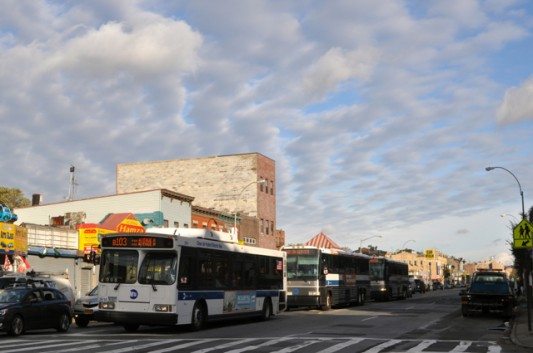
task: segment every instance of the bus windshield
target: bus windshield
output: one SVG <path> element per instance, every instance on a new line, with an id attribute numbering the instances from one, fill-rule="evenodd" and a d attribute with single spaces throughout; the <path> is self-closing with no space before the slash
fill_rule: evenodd
<path id="1" fill-rule="evenodd" d="M 138 261 L 138 252 L 134 250 L 111 249 L 107 249 L 102 252 L 100 267 L 100 281 L 104 283 L 126 283 L 130 284 L 136 282 Z"/>
<path id="2" fill-rule="evenodd" d="M 305 255 L 290 255 L 290 253 L 287 257 L 287 273 L 288 279 L 302 279 L 317 278 L 319 272 L 318 267 L 319 263 L 317 254 Z"/>
<path id="3" fill-rule="evenodd" d="M 139 273 L 139 283 L 143 284 L 147 284 L 170 285 L 175 283 L 176 277 L 176 261 L 177 257 L 175 252 L 151 252 L 146 255 L 142 263 Z"/>
<path id="4" fill-rule="evenodd" d="M 369 274 L 370 280 L 380 280 L 384 279 L 384 265 L 386 265 L 382 262 L 379 262 L 375 263 L 370 263 L 369 266 Z"/>

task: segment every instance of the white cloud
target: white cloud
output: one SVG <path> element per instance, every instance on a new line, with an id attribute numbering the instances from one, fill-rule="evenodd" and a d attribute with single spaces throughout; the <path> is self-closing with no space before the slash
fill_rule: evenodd
<path id="1" fill-rule="evenodd" d="M 497 120 L 502 123 L 510 123 L 522 120 L 533 120 L 533 78 L 528 78 L 521 86 L 508 89 L 505 94 L 504 98 L 497 111 Z"/>

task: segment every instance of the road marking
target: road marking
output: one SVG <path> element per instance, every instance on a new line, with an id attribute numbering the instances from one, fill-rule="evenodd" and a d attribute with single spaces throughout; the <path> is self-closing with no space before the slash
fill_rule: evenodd
<path id="1" fill-rule="evenodd" d="M 281 338 L 270 340 L 263 343 L 262 344 L 254 345 L 238 349 L 232 350 L 225 353 L 238 353 L 263 347 L 274 345 L 274 344 L 292 339 L 292 337 L 281 337 Z"/>
<path id="2" fill-rule="evenodd" d="M 322 353 L 333 353 L 340 350 L 352 345 L 356 344 L 364 340 L 364 338 L 358 338 L 354 339 L 351 339 L 345 342 L 339 343 L 330 347 L 327 348 L 320 351 Z"/>
<path id="3" fill-rule="evenodd" d="M 362 353 L 378 353 L 382 351 L 384 349 L 397 344 L 402 341 L 400 340 L 390 340 L 388 341 L 373 347 L 368 350 L 367 350 Z"/>
<path id="4" fill-rule="evenodd" d="M 272 353 L 287 353 L 295 351 L 303 348 L 316 343 L 320 342 L 320 340 L 308 340 L 310 341 L 306 341 L 298 345 L 290 347 L 285 348 L 281 350 L 275 351 Z"/>
<path id="5" fill-rule="evenodd" d="M 369 317 L 361 320 L 361 321 L 365 321 L 373 319 L 378 318 L 378 316 L 371 316 L 373 317 Z"/>
<path id="6" fill-rule="evenodd" d="M 164 342 L 160 341 L 158 341 L 134 347 L 136 349 L 141 349 L 148 348 L 160 345 L 164 343 L 168 343 L 177 342 L 181 341 L 181 339 L 172 339 L 170 340 L 165 340 Z M 106 350 L 107 353 L 117 353 L 128 352 L 132 350 L 132 346 L 129 346 L 124 348 L 108 351 Z"/>
<path id="7" fill-rule="evenodd" d="M 231 347 L 237 345 L 246 343 L 258 339 L 256 338 L 247 338 L 249 339 L 244 339 L 238 340 L 234 342 L 230 342 L 225 344 L 214 347 L 204 349 L 192 352 L 193 353 L 203 353 L 208 352 L 213 350 L 217 350 Z"/>
<path id="8" fill-rule="evenodd" d="M 39 346 L 39 349 L 48 348 L 53 348 L 61 346 L 78 345 L 79 343 L 80 342 L 72 341 L 71 342 L 61 343 L 57 343 L 49 345 Z M 25 347 L 27 348 L 22 348 L 9 350 L 5 351 L 6 350 L 2 350 L 3 353 L 18 352 L 27 351 L 32 348 Z M 94 340 L 90 341 L 93 342 L 94 342 Z"/>
<path id="9" fill-rule="evenodd" d="M 218 339 L 204 339 L 200 340 L 189 342 L 183 344 L 177 345 L 162 349 L 158 350 L 152 350 L 151 353 L 161 353 L 178 350 L 181 349 L 190 347 L 196 345 L 215 341 Z"/>
<path id="10" fill-rule="evenodd" d="M 472 343 L 471 341 L 460 341 L 459 344 L 450 351 L 451 352 L 455 353 L 456 352 L 464 352 L 469 348 Z"/>
<path id="11" fill-rule="evenodd" d="M 423 341 L 416 346 L 406 351 L 406 353 L 416 353 L 424 351 L 427 348 L 437 342 L 434 340 L 427 340 Z"/>

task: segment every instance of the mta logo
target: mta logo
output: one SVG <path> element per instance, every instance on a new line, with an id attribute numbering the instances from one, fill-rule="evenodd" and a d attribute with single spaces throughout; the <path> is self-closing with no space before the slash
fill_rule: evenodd
<path id="1" fill-rule="evenodd" d="M 130 290 L 130 298 L 132 299 L 136 299 L 138 296 L 138 291 L 134 289 Z"/>

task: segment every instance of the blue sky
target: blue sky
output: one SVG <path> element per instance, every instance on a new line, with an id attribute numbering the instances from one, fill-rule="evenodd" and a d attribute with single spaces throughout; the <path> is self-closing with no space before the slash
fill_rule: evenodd
<path id="1" fill-rule="evenodd" d="M 0 14 L 0 121 L 3 125 L 0 185 L 22 189 L 25 194 L 43 193 L 45 202 L 59 201 L 68 196 L 69 165 L 77 166 L 78 198 L 114 194 L 116 163 L 252 152 L 259 152 L 277 161 L 278 228 L 285 229 L 288 243 L 303 242 L 323 230 L 341 245 L 356 248 L 361 239 L 380 234 L 370 242 L 386 250 L 396 250 L 406 242 L 417 251 L 435 247 L 448 254 L 476 261 L 494 257 L 508 261 L 509 220 L 519 216 L 521 206 L 518 186 L 512 176 L 499 169 L 486 173 L 485 166 L 503 166 L 514 172 L 522 184 L 527 208 L 532 207 L 533 93 L 533 5 L 526 0 L 446 1 L 266 1 L 99 1 L 6 1 Z"/>

